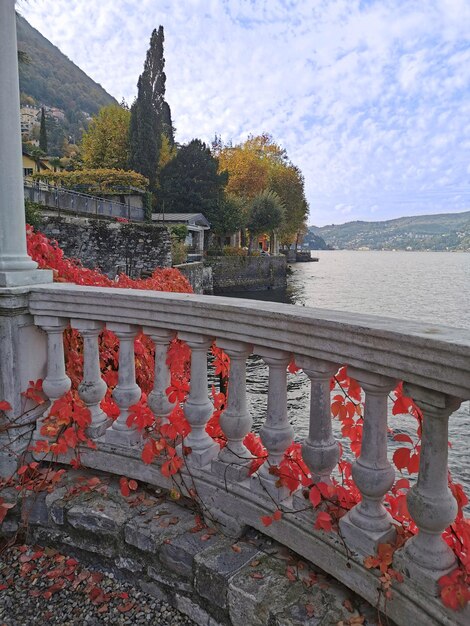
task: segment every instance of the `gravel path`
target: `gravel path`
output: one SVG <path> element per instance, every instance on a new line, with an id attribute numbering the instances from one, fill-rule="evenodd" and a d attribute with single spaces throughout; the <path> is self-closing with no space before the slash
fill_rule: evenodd
<path id="1" fill-rule="evenodd" d="M 126 583 L 116 580 L 112 575 L 104 575 L 81 566 L 75 559 L 64 556 L 53 549 L 28 546 L 15 546 L 4 551 L 0 556 L 0 626 L 40 626 L 49 625 L 72 626 L 112 624 L 113 626 L 145 624 L 160 626 L 194 626 L 194 622 L 164 602 L 159 601 Z"/>

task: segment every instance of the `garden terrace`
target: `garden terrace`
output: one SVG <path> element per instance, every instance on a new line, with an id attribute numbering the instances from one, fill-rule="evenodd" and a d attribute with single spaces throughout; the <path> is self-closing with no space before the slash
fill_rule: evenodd
<path id="1" fill-rule="evenodd" d="M 440 535 L 456 516 L 458 506 L 448 486 L 448 418 L 470 395 L 470 337 L 467 331 L 412 322 L 284 305 L 213 297 L 57 284 L 32 287 L 27 306 L 36 326 L 47 336 L 47 374 L 42 388 L 54 402 L 71 388 L 65 369 L 62 332 L 70 325 L 81 333 L 84 341 L 84 384 L 79 387 L 79 394 L 90 410 L 93 420 L 87 431 L 96 444 L 95 451 L 83 446 L 79 456 L 84 467 L 125 476 L 170 490 L 176 483 L 184 494 L 192 484 L 210 517 L 237 536 L 248 526 L 262 531 L 335 577 L 375 606 L 378 602 L 379 570 L 364 566 L 364 559 L 375 553 L 380 544 L 394 543 L 396 527 L 383 503 L 394 482 L 395 472 L 387 457 L 387 398 L 400 380 L 405 382 L 405 391 L 419 407 L 423 416 L 419 479 L 408 493 L 408 506 L 418 532 L 393 554 L 393 569 L 403 574 L 403 582 L 395 582 L 384 610 L 396 623 L 465 624 L 469 612 L 451 612 L 440 601 L 437 580 L 455 568 L 455 556 Z M 340 453 L 331 429 L 330 380 L 340 366 L 347 365 L 349 374 L 360 384 L 365 399 L 361 452 L 351 472 L 361 500 L 339 520 L 338 532 L 330 532 L 315 520 L 327 519 L 323 503 L 315 508 L 307 505 L 301 485 L 293 493 L 279 481 L 275 470 L 295 436 L 287 410 L 287 368 L 293 357 L 311 381 L 310 432 L 302 447 L 303 459 L 315 483 L 329 484 Z M 185 456 L 178 473 L 163 472 L 159 456 L 150 463 L 142 462 L 143 434 L 134 424 L 128 425 L 129 407 L 137 402 L 141 394 L 135 375 L 134 340 L 140 329 L 155 343 L 155 381 L 147 404 L 165 422 L 175 407 L 165 392 L 170 382 L 167 348 L 176 336 L 191 348 L 191 383 L 182 411 L 192 429 L 184 440 Z M 269 367 L 267 416 L 260 434 L 268 455 L 257 471 L 250 474 L 252 456 L 243 443 L 252 425 L 246 402 L 245 360 L 253 353 L 261 356 Z M 227 405 L 219 420 L 228 444 L 221 449 L 205 430 L 214 410 L 208 394 L 207 353 L 214 341 L 230 357 L 230 378 Z M 98 407 L 107 390 L 100 376 L 98 336 L 105 325 L 120 341 L 118 381 L 113 393 L 121 414 L 112 424 Z M 39 432 L 43 418 L 39 418 L 37 439 L 43 439 Z"/>

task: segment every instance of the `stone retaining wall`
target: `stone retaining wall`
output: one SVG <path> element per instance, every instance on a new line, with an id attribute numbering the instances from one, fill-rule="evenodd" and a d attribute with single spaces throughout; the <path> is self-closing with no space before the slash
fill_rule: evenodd
<path id="1" fill-rule="evenodd" d="M 202 626 L 310 626 L 314 624 L 332 625 L 366 613 L 369 626 L 376 624 L 375 610 L 332 578 L 274 541 L 249 528 L 237 539 L 227 537 L 219 530 L 202 525 L 199 518 L 186 502 L 171 500 L 165 492 L 139 490 L 126 499 L 122 496 L 116 479 L 100 473 L 91 490 L 81 472 L 82 480 L 77 482 L 78 473 L 71 471 L 65 480 L 68 484 L 49 494 L 43 492 L 23 502 L 23 518 L 28 522 L 28 543 L 53 547 L 78 559 L 83 565 L 105 571 L 170 604 Z M 0 531 L 14 532 L 20 515 L 19 504 L 10 510 Z M 7 501 L 18 498 L 17 491 L 9 495 L 2 492 Z"/>
<path id="2" fill-rule="evenodd" d="M 134 278 L 138 278 L 143 271 L 151 272 L 158 267 L 171 267 L 171 242 L 167 228 L 158 225 L 138 223 L 125 223 L 103 219 L 68 217 L 44 216 L 39 230 L 50 238 L 57 240 L 67 257 L 78 258 L 87 268 L 98 268 L 112 278 L 119 272 L 123 272 Z"/>
<path id="3" fill-rule="evenodd" d="M 203 262 L 199 261 L 200 262 L 191 262 L 173 266 L 177 269 L 187 278 L 196 294 L 213 294 L 212 268 L 209 266 L 205 266 Z"/>
<path id="4" fill-rule="evenodd" d="M 208 257 L 205 263 L 212 268 L 214 294 L 230 291 L 259 290 L 283 288 L 287 286 L 287 264 L 285 256 L 261 256 L 257 257 L 247 256 L 236 256 Z"/>

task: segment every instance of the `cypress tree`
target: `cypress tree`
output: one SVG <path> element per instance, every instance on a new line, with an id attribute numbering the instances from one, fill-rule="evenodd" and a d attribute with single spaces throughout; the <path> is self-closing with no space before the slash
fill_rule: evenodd
<path id="1" fill-rule="evenodd" d="M 40 128 L 39 143 L 39 149 L 45 153 L 43 154 L 48 154 L 48 148 L 47 133 L 46 126 L 45 111 L 43 107 L 41 110 Z"/>
<path id="2" fill-rule="evenodd" d="M 157 173 L 161 143 L 161 136 L 164 131 L 172 145 L 174 142 L 170 108 L 164 99 L 166 76 L 164 70 L 165 60 L 163 54 L 164 33 L 162 25 L 158 30 L 153 31 L 143 70 L 138 82 L 138 95 L 131 108 L 131 117 L 129 135 L 130 150 L 129 167 L 149 178 L 151 191 L 156 191 Z"/>

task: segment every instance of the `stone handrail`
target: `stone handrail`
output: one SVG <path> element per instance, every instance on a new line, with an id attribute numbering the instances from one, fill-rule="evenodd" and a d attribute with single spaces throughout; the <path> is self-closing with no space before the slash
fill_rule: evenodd
<path id="1" fill-rule="evenodd" d="M 83 450 L 81 458 L 84 465 L 170 488 L 172 482 L 160 473 L 158 463 L 144 466 L 140 458 L 142 435 L 126 424 L 129 407 L 141 397 L 136 381 L 133 346 L 134 337 L 141 328 L 156 346 L 155 383 L 147 401 L 154 412 L 165 420 L 173 408 L 165 393 L 170 378 L 165 356 L 169 343 L 176 335 L 191 347 L 191 388 L 183 409 L 192 431 L 184 442 L 191 449 L 183 474 L 189 474 L 212 517 L 234 532 L 243 524 L 259 528 L 323 568 L 375 605 L 377 601 L 377 573 L 363 567 L 364 557 L 375 552 L 378 544 L 394 540 L 395 528 L 382 500 L 394 482 L 395 473 L 387 457 L 387 396 L 399 380 L 404 380 L 408 394 L 420 407 L 424 415 L 419 479 L 408 495 L 408 508 L 420 532 L 395 553 L 394 566 L 405 574 L 405 581 L 395 587 L 385 612 L 398 623 L 465 624 L 469 614 L 451 614 L 438 599 L 437 580 L 455 567 L 455 557 L 442 538 L 442 531 L 454 520 L 458 506 L 447 485 L 448 418 L 470 395 L 470 335 L 468 331 L 413 322 L 245 300 L 120 289 L 105 289 L 59 284 L 32 288 L 28 305 L 36 324 L 47 333 L 48 357 L 44 390 L 51 401 L 62 396 L 71 387 L 65 369 L 61 332 L 70 323 L 84 338 L 84 377 L 78 392 L 91 411 L 92 423 L 88 435 L 96 440 L 97 450 Z M 332 435 L 329 381 L 340 365 L 348 365 L 350 373 L 360 384 L 366 397 L 361 454 L 353 466 L 353 477 L 363 499 L 340 520 L 340 535 L 313 529 L 315 510 L 306 510 L 303 497 L 276 485 L 276 477 L 268 469 L 279 462 L 295 435 L 287 414 L 286 369 L 292 355 L 311 381 L 310 429 L 301 451 L 314 480 L 328 482 L 338 459 L 338 444 Z M 253 424 L 246 405 L 246 358 L 253 352 L 263 358 L 269 369 L 267 415 L 260 434 L 269 456 L 257 473 L 249 477 L 250 454 L 242 442 Z M 221 450 L 204 430 L 214 408 L 208 397 L 207 352 L 213 340 L 230 356 L 231 366 L 228 401 L 220 423 L 229 443 Z M 100 375 L 97 337 L 105 324 L 121 342 L 118 384 L 112 393 L 121 413 L 111 425 L 99 406 L 106 390 Z M 260 517 L 272 513 L 275 501 L 290 514 L 264 529 Z"/>

